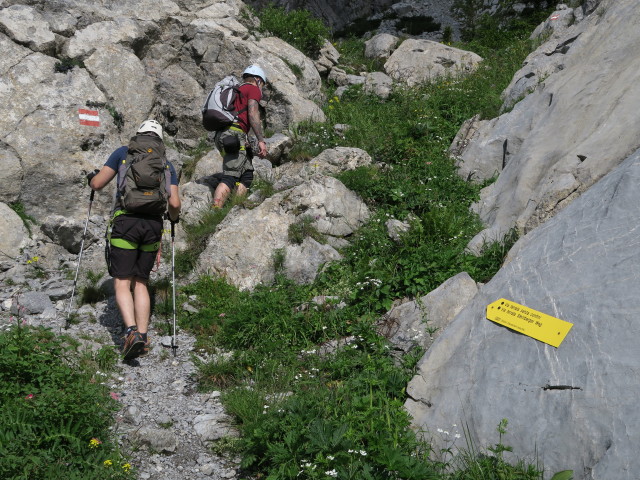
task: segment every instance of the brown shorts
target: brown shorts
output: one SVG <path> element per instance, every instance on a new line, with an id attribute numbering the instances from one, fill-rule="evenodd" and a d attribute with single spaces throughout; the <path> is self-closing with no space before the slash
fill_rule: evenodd
<path id="1" fill-rule="evenodd" d="M 148 217 L 131 214 L 124 214 L 116 217 L 113 222 L 111 233 L 111 242 L 109 246 L 108 261 L 109 274 L 115 278 L 122 278 L 137 277 L 143 279 L 148 279 L 154 263 L 161 240 L 163 223 L 161 217 Z M 127 244 L 128 249 L 113 244 L 120 245 Z"/>

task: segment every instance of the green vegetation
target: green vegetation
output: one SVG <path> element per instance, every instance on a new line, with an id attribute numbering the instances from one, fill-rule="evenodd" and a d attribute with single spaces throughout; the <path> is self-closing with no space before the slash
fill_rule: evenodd
<path id="1" fill-rule="evenodd" d="M 316 58 L 326 38 L 329 38 L 329 30 L 320 20 L 314 17 L 306 10 L 292 10 L 288 11 L 283 7 L 278 7 L 273 5 L 269 5 L 258 12 L 261 21 L 260 32 L 273 35 L 282 39 L 299 50 L 312 58 Z"/>
<path id="2" fill-rule="evenodd" d="M 59 61 L 55 63 L 54 67 L 54 71 L 58 73 L 67 73 L 75 67 L 85 68 L 83 61 L 77 58 L 62 57 Z"/>
<path id="3" fill-rule="evenodd" d="M 108 429 L 114 422 L 113 415 L 119 406 L 103 383 L 115 365 L 116 355 L 112 347 L 106 347 L 95 353 L 78 350 L 78 345 L 68 339 L 57 337 L 49 331 L 20 326 L 19 323 L 0 333 L 0 405 L 0 477 L 9 479 L 53 478 L 86 479 L 120 479 L 133 478 L 130 465 L 119 452 L 116 440 Z"/>
<path id="4" fill-rule="evenodd" d="M 529 51 L 528 31 L 499 30 L 459 46 L 479 51 L 486 59 L 479 71 L 464 79 L 448 79 L 415 88 L 397 88 L 386 101 L 364 93 L 360 87 L 351 87 L 341 98 L 329 97 L 324 105 L 327 123 L 297 125 L 294 129 L 296 144 L 289 160 L 310 159 L 325 149 L 339 145 L 363 148 L 375 159 L 375 165 L 340 174 L 339 179 L 359 194 L 372 210 L 370 222 L 350 239 L 350 246 L 342 250 L 343 260 L 326 266 L 312 285 L 296 285 L 280 274 L 285 251 L 274 254 L 276 281 L 272 286 L 261 285 L 245 293 L 221 280 L 204 277 L 180 291 L 199 312 L 181 312 L 180 324 L 198 334 L 198 347 L 209 351 L 216 360 L 199 364 L 200 388 L 222 390 L 225 407 L 234 415 L 243 436 L 232 447 L 242 455 L 246 478 L 292 479 L 297 478 L 396 479 L 542 479 L 542 469 L 533 458 L 510 464 L 503 458 L 506 421 L 498 426 L 499 442 L 485 450 L 472 445 L 455 445 L 458 432 L 452 432 L 445 451 L 436 452 L 409 428 L 409 419 L 403 408 L 406 385 L 423 353 L 418 346 L 401 360 L 392 355 L 387 341 L 377 333 L 376 321 L 397 298 L 422 296 L 463 270 L 482 283 L 494 275 L 517 236 L 514 230 L 500 243 L 487 245 L 479 258 L 465 252 L 465 246 L 483 227 L 468 209 L 482 186 L 460 180 L 447 151 L 462 122 L 476 114 L 488 119 L 498 114 L 501 104 L 500 95 Z M 342 50 L 345 67 L 358 71 L 365 66 L 362 40 L 350 39 L 335 44 Z M 312 219 L 304 218 L 289 229 L 290 242 L 297 243 L 314 234 Z M 411 226 L 396 242 L 389 238 L 385 224 L 389 218 L 403 219 Z M 340 122 L 351 127 L 339 136 L 331 127 Z M 501 48 L 500 34 L 510 39 Z M 311 299 L 320 296 L 330 300 L 318 303 Z"/>
<path id="5" fill-rule="evenodd" d="M 86 272 L 86 279 L 87 281 L 82 290 L 80 301 L 81 304 L 91 304 L 93 305 L 108 298 L 108 289 L 103 285 L 98 285 L 104 274 L 104 272 L 94 272 L 90 270 Z"/>
<path id="6" fill-rule="evenodd" d="M 125 121 L 124 115 L 116 109 L 113 105 L 103 102 L 86 101 L 86 106 L 92 108 L 105 108 L 109 112 L 113 119 L 115 125 L 119 132 L 121 132 L 123 127 L 124 127 Z"/>
<path id="7" fill-rule="evenodd" d="M 34 217 L 31 216 L 26 213 L 24 205 L 22 202 L 17 201 L 15 202 L 9 203 L 9 207 L 20 217 L 30 237 L 32 234 L 31 226 L 37 223 Z"/>

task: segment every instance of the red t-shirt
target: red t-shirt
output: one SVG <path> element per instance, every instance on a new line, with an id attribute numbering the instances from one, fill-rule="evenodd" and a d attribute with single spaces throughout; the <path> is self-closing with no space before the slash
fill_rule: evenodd
<path id="1" fill-rule="evenodd" d="M 259 102 L 261 100 L 262 94 L 259 88 L 252 84 L 245 83 L 239 87 L 240 94 L 235 97 L 234 107 L 236 111 L 242 110 L 247 108 L 249 100 L 253 99 Z M 250 126 L 248 118 L 248 110 L 246 110 L 238 115 L 240 128 L 246 133 L 249 133 Z"/>

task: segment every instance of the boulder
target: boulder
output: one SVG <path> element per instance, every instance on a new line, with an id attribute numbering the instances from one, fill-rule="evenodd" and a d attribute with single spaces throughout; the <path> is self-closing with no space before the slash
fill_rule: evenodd
<path id="1" fill-rule="evenodd" d="M 143 426 L 136 430 L 135 430 L 131 436 L 131 440 L 137 444 L 143 445 L 155 452 L 165 453 L 174 453 L 178 445 L 178 441 L 175 433 L 165 429 L 154 428 L 147 426 Z"/>
<path id="2" fill-rule="evenodd" d="M 439 78 L 455 78 L 473 72 L 483 59 L 475 53 L 458 49 L 436 42 L 428 40 L 408 39 L 400 44 L 387 60 L 384 67 L 386 73 L 395 80 L 405 82 L 408 86 L 413 86 Z"/>
<path id="3" fill-rule="evenodd" d="M 19 294 L 14 298 L 10 309 L 11 313 L 20 317 L 24 315 L 37 315 L 46 313 L 47 318 L 55 314 L 55 308 L 48 295 L 43 292 L 29 291 Z"/>
<path id="4" fill-rule="evenodd" d="M 336 85 L 340 86 L 359 85 L 365 83 L 365 77 L 361 75 L 355 75 L 346 73 L 346 71 L 338 67 L 333 67 L 328 75 L 328 79 Z"/>
<path id="5" fill-rule="evenodd" d="M 223 167 L 223 160 L 219 151 L 214 147 L 201 158 L 196 164 L 192 178 L 197 181 L 199 179 L 221 172 Z"/>
<path id="6" fill-rule="evenodd" d="M 387 99 L 391 93 L 393 85 L 393 79 L 387 75 L 381 72 L 372 72 L 365 75 L 364 84 L 364 91 L 375 95 L 383 99 Z"/>
<path id="7" fill-rule="evenodd" d="M 41 226 L 41 231 L 53 241 L 62 246 L 71 253 L 75 254 L 79 253 L 82 245 L 85 222 L 81 222 L 73 219 L 58 215 L 49 215 L 44 220 Z M 101 233 L 97 225 L 103 220 L 99 217 L 94 217 L 93 222 L 90 229 L 87 222 L 87 231 L 84 237 L 84 247 L 86 247 L 102 238 Z"/>
<path id="8" fill-rule="evenodd" d="M 302 162 L 289 162 L 273 169 L 274 187 L 277 190 L 281 190 L 301 184 L 318 174 L 325 175 L 335 175 L 342 172 L 355 169 L 359 167 L 371 165 L 372 160 L 368 153 L 361 149 L 349 147 L 337 147 L 325 150 L 316 157 L 308 161 Z"/>
<path id="9" fill-rule="evenodd" d="M 432 344 L 445 330 L 458 313 L 469 304 L 478 291 L 477 284 L 465 271 L 446 281 L 436 289 L 421 298 L 404 303 L 394 307 L 378 322 L 377 329 L 379 333 L 389 339 L 394 347 L 404 353 L 408 353 L 417 345 L 426 351 Z"/>
<path id="10" fill-rule="evenodd" d="M 50 30 L 49 25 L 40 13 L 35 9 L 27 5 L 12 5 L 0 10 L 0 29 L 9 35 L 12 40 L 17 43 L 25 46 L 32 50 L 48 54 L 53 54 L 55 50 L 55 34 Z"/>
<path id="11" fill-rule="evenodd" d="M 340 57 L 340 55 L 336 48 L 328 41 L 326 39 L 319 53 L 318 59 L 314 61 L 316 68 L 321 75 L 327 75 L 332 68 L 337 65 Z"/>
<path id="12" fill-rule="evenodd" d="M 10 268 L 16 261 L 20 255 L 22 247 L 28 242 L 29 236 L 28 232 L 18 214 L 7 205 L 0 202 L 0 271 L 4 271 Z"/>
<path id="13" fill-rule="evenodd" d="M 435 431 L 454 424 L 465 425 L 466 442 L 484 446 L 496 443 L 496 427 L 503 417 L 508 420 L 508 435 L 502 442 L 511 446 L 516 457 L 538 459 L 544 464 L 547 479 L 558 470 L 572 469 L 576 480 L 591 478 L 632 480 L 640 468 L 640 459 L 636 453 L 640 440 L 640 422 L 636 402 L 640 392 L 640 380 L 635 374 L 640 365 L 636 339 L 640 334 L 640 298 L 635 281 L 640 267 L 640 248 L 635 230 L 640 221 L 640 189 L 640 150 L 636 152 L 557 215 L 519 240 L 511 251 L 505 265 L 478 293 L 434 343 L 418 365 L 418 372 L 406 389 L 410 398 L 405 405 L 413 419 L 413 426 L 430 440 L 436 452 L 444 445 Z M 557 349 L 486 319 L 487 306 L 501 297 L 574 324 L 564 340 Z"/>
<path id="14" fill-rule="evenodd" d="M 310 237 L 306 237 L 300 245 L 290 245 L 286 247 L 284 266 L 286 276 L 298 284 L 308 284 L 313 282 L 321 266 L 331 261 L 335 261 L 339 260 L 343 257 L 331 246 L 322 244 Z"/>
<path id="15" fill-rule="evenodd" d="M 209 240 L 206 249 L 200 256 L 195 275 L 207 273 L 223 276 L 231 283 L 242 289 L 251 289 L 260 283 L 271 283 L 274 278 L 274 255 L 276 250 L 291 247 L 288 238 L 289 227 L 305 217 L 313 219 L 312 226 L 321 234 L 326 236 L 330 245 L 332 237 L 339 239 L 349 235 L 369 218 L 369 211 L 365 204 L 352 192 L 336 179 L 317 175 L 307 182 L 273 195 L 254 208 L 248 209 L 237 206 L 230 211 Z M 291 250 L 298 257 L 305 251 L 310 257 L 299 262 L 309 263 L 318 250 L 322 251 L 322 259 L 318 264 L 336 255 L 326 247 Z M 308 271 L 303 278 L 312 278 Z"/>
<path id="16" fill-rule="evenodd" d="M 386 33 L 382 33 L 376 35 L 369 40 L 365 42 L 365 50 L 364 55 L 368 58 L 386 59 L 389 57 L 400 40 L 398 37 Z"/>

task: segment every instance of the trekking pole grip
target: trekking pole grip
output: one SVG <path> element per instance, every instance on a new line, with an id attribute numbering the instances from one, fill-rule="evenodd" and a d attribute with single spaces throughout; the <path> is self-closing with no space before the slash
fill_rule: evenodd
<path id="1" fill-rule="evenodd" d="M 171 235 L 172 239 L 175 238 L 175 226 L 176 222 L 170 221 L 171 227 Z"/>
<path id="2" fill-rule="evenodd" d="M 90 198 L 90 202 L 93 202 L 95 193 L 95 190 L 91 189 Z"/>

